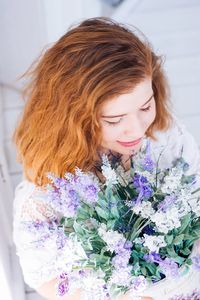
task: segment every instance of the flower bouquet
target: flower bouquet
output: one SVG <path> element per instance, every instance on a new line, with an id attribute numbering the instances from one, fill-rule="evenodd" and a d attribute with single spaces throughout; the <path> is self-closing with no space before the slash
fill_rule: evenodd
<path id="1" fill-rule="evenodd" d="M 125 180 L 125 176 L 116 171 L 121 167 L 118 161 L 110 162 L 107 156 L 103 154 L 101 169 L 105 179 L 104 184 L 91 173 L 85 173 L 77 168 L 75 174 L 66 173 L 64 178 L 57 178 L 53 173 L 48 173 L 48 177 L 52 182 L 46 186 L 50 205 L 63 216 L 51 229 L 57 233 L 57 244 L 59 249 L 65 245 L 67 250 L 65 268 L 61 272 L 57 289 L 60 296 L 80 288 L 85 292 L 85 299 L 111 299 L 129 291 L 134 299 L 150 285 L 169 276 L 183 276 L 193 264 L 199 267 L 200 257 L 191 257 L 191 252 L 194 242 L 200 238 L 200 199 L 197 194 L 199 189 L 195 189 L 196 175 L 186 175 L 189 166 L 182 157 L 174 161 L 171 168 L 160 170 L 158 161 L 154 162 L 151 157 L 149 143 L 146 150 L 141 152 L 131 165 L 129 180 Z"/>

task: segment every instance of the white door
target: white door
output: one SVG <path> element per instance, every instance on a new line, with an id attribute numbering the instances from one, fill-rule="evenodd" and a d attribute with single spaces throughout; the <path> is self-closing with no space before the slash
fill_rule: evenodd
<path id="1" fill-rule="evenodd" d="M 17 257 L 15 253 L 15 248 L 12 239 L 12 208 L 13 192 L 10 180 L 6 161 L 4 153 L 3 144 L 3 136 L 2 115 L 2 107 L 0 104 L 0 293 L 2 299 L 7 300 L 25 300 L 24 284 L 21 273 Z M 0 100 L 1 105 L 2 103 Z"/>

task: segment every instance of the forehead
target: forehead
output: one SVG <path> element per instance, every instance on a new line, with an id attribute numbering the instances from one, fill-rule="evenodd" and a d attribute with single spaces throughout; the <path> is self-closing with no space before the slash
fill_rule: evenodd
<path id="1" fill-rule="evenodd" d="M 148 78 L 143 81 L 134 87 L 133 89 L 128 92 L 112 98 L 108 100 L 102 105 L 101 110 L 101 115 L 105 115 L 112 114 L 110 115 L 121 114 L 127 114 L 128 112 L 136 110 L 145 104 L 145 103 L 151 96 L 153 92 L 152 89 L 152 83 L 151 79 Z"/>

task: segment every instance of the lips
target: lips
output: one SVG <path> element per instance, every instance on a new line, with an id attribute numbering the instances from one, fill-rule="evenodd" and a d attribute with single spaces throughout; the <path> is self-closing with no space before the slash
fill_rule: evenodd
<path id="1" fill-rule="evenodd" d="M 125 147 L 131 147 L 136 145 L 139 144 L 142 139 L 143 138 L 139 138 L 139 139 L 133 141 L 127 142 L 116 141 L 119 143 L 119 144 Z"/>

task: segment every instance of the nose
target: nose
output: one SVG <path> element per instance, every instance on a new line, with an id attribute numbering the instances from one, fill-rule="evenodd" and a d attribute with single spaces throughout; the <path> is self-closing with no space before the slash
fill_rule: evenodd
<path id="1" fill-rule="evenodd" d="M 145 132 L 145 127 L 142 122 L 139 118 L 135 119 L 135 117 L 133 121 L 133 119 L 128 120 L 126 124 L 125 125 L 123 134 L 128 137 L 135 139 L 139 138 L 143 136 Z"/>

